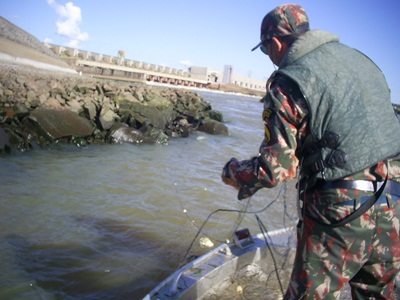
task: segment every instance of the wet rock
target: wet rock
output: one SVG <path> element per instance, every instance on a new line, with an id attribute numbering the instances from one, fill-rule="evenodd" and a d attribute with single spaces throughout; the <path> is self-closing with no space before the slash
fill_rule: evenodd
<path id="1" fill-rule="evenodd" d="M 5 129 L 0 128 L 0 153 L 5 153 L 3 152 L 9 153 L 11 150 L 9 139 L 7 133 L 3 130 Z"/>
<path id="2" fill-rule="evenodd" d="M 210 119 L 203 121 L 201 125 L 196 129 L 199 131 L 204 132 L 210 134 L 220 135 L 224 135 L 227 136 L 228 134 L 228 129 L 226 125 L 217 121 Z"/>
<path id="3" fill-rule="evenodd" d="M 224 121 L 222 113 L 214 110 L 211 110 L 209 113 L 209 117 L 214 120 L 220 122 L 222 122 L 223 124 Z"/>
<path id="4" fill-rule="evenodd" d="M 177 118 L 173 123 L 172 122 L 166 131 L 166 134 L 172 137 L 188 137 L 193 129 L 193 128 L 185 118 Z"/>
<path id="5" fill-rule="evenodd" d="M 94 128 L 92 124 L 88 120 L 81 117 L 77 114 L 69 110 L 65 109 L 56 110 L 45 108 L 39 108 L 32 111 L 29 118 L 33 125 L 37 134 L 53 141 L 65 137 L 70 137 L 74 136 L 83 137 L 91 136 L 93 134 Z"/>
<path id="6" fill-rule="evenodd" d="M 133 112 L 133 117 L 142 124 L 146 121 L 151 124 L 158 128 L 165 129 L 166 125 L 171 122 L 177 117 L 177 113 L 173 109 L 172 105 L 168 106 L 166 105 L 162 108 L 146 105 L 139 104 L 134 102 L 129 109 Z"/>
<path id="7" fill-rule="evenodd" d="M 141 130 L 144 134 L 146 136 L 153 140 L 155 140 L 156 143 L 166 145 L 168 144 L 168 137 L 163 131 L 158 128 L 153 126 L 154 125 L 150 125 L 144 124 L 146 125 L 142 127 Z"/>
<path id="8" fill-rule="evenodd" d="M 148 143 L 153 144 L 157 142 L 152 138 L 147 136 L 142 132 L 141 131 L 131 127 L 129 127 L 125 124 L 119 124 L 119 125 L 115 127 L 110 131 L 110 136 L 109 134 L 108 141 L 111 143 L 128 143 L 135 144 Z"/>

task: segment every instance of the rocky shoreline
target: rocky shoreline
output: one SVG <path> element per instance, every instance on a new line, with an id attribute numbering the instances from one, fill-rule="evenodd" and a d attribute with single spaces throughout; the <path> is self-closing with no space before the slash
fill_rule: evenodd
<path id="1" fill-rule="evenodd" d="M 204 101 L 198 93 L 183 89 L 150 87 L 141 83 L 132 83 L 98 79 L 35 68 L 17 64 L 1 63 L 0 86 L 0 153 L 8 153 L 46 148 L 56 143 L 72 143 L 78 146 L 96 143 L 130 143 L 134 144 L 147 143 L 168 144 L 169 138 L 186 137 L 196 130 L 212 134 L 228 135 L 228 129 L 223 123 L 223 114 L 213 110 L 210 104 Z"/>

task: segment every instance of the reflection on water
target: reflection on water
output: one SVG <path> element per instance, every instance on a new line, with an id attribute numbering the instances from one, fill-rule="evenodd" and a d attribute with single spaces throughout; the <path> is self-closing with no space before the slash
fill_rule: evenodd
<path id="1" fill-rule="evenodd" d="M 111 219 L 94 219 L 93 217 L 79 216 L 76 221 L 82 226 L 89 227 L 96 232 L 97 238 L 90 240 L 64 242 L 48 241 L 35 241 L 16 235 L 10 235 L 5 238 L 5 242 L 9 244 L 15 253 L 17 267 L 23 268 L 28 278 L 32 279 L 29 284 L 33 289 L 51 291 L 53 295 L 59 296 L 63 299 L 69 297 L 77 299 L 123 299 L 137 294 L 138 290 L 151 288 L 148 278 L 164 269 L 168 270 L 174 266 L 169 264 L 167 258 L 175 256 L 170 249 L 175 249 L 181 252 L 180 245 L 174 241 L 167 243 L 160 242 L 155 236 L 137 229 L 134 224 L 125 223 Z M 155 255 L 159 251 L 161 255 Z"/>
<path id="2" fill-rule="evenodd" d="M 86 148 L 75 148 L 71 146 L 56 146 L 51 149 L 0 157 L 0 209 L 1 213 L 0 224 L 0 299 L 141 299 L 150 289 L 175 270 L 203 223 L 210 213 L 218 209 L 230 209 L 256 211 L 265 207 L 279 194 L 279 189 L 261 191 L 249 201 L 237 201 L 236 192 L 231 188 L 222 184 L 220 180 L 221 168 L 231 156 L 244 160 L 255 154 L 262 137 L 261 107 L 258 99 L 208 93 L 203 96 L 212 103 L 213 108 L 222 112 L 230 132 L 229 136 L 214 136 L 197 133 L 185 139 L 171 139 L 169 146 L 153 145 L 92 145 Z M 200 237 L 207 235 L 215 245 L 230 238 L 235 227 L 248 227 L 256 234 L 258 228 L 253 214 L 242 214 L 235 212 L 220 212 L 211 216 Z M 288 224 L 295 214 L 294 189 L 290 188 L 286 198 L 281 197 L 260 216 L 269 229 L 276 229 Z M 208 250 L 196 242 L 191 250 L 192 254 L 200 254 Z M 291 215 L 284 215 L 285 207 Z"/>

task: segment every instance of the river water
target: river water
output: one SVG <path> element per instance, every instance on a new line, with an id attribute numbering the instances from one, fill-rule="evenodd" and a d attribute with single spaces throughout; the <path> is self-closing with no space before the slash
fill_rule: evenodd
<path id="1" fill-rule="evenodd" d="M 0 157 L 0 299 L 30 300 L 45 299 L 140 299 L 156 285 L 176 269 L 186 256 L 203 254 L 210 249 L 200 242 L 206 238 L 216 246 L 232 236 L 234 229 L 248 227 L 254 234 L 259 231 L 254 213 L 215 211 L 219 209 L 229 209 L 249 212 L 263 210 L 258 215 L 269 230 L 276 229 L 293 224 L 295 216 L 295 192 L 292 185 L 259 192 L 248 201 L 237 201 L 235 189 L 223 184 L 220 179 L 221 170 L 225 162 L 232 157 L 247 159 L 256 154 L 263 135 L 263 126 L 261 118 L 262 105 L 257 98 L 226 94 L 200 92 L 204 99 L 223 115 L 230 132 L 229 136 L 215 136 L 197 132 L 186 138 L 170 139 L 169 145 L 92 145 L 82 148 L 58 145 L 46 150 L 40 150 Z M 194 242 L 200 227 L 202 231 Z"/>

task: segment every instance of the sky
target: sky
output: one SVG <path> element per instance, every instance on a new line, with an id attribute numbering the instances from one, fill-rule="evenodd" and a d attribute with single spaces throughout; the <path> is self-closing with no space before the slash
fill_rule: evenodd
<path id="1" fill-rule="evenodd" d="M 269 11 L 288 1 L 264 0 L 139 0 L 75 0 L 71 1 L 57 0 L 0 0 L 0 15 L 9 21 L 31 34 L 41 41 L 102 54 L 118 56 L 119 49 L 125 51 L 125 58 L 174 68 L 183 69 L 193 66 L 208 67 L 222 72 L 225 65 L 232 65 L 233 71 L 236 75 L 265 81 L 274 70 L 273 64 L 260 50 L 250 51 L 259 41 L 261 20 Z M 400 105 L 400 20 L 398 16 L 400 9 L 400 0 L 300 0 L 293 2 L 303 6 L 309 16 L 311 29 L 320 29 L 329 31 L 338 35 L 343 43 L 361 51 L 371 58 L 384 73 L 392 93 L 392 102 Z"/>

